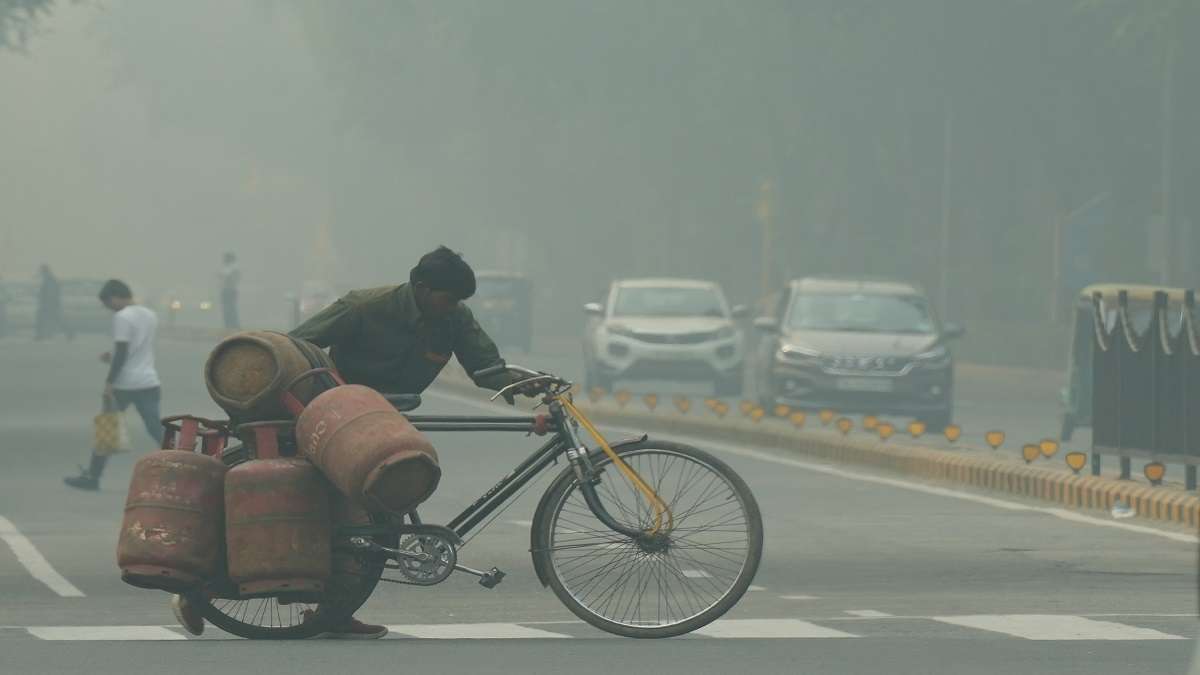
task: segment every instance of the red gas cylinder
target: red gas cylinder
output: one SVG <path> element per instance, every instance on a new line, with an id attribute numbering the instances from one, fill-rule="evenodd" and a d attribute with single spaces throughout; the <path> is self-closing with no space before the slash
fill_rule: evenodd
<path id="1" fill-rule="evenodd" d="M 128 492 L 117 549 L 117 561 L 125 582 L 138 587 L 160 589 L 176 592 L 194 587 L 219 573 L 223 519 L 223 489 L 226 467 L 217 457 L 196 452 L 187 444 L 147 454 L 135 464 Z M 201 441 L 202 448 L 217 455 L 224 446 L 222 430 L 199 418 L 171 418 L 177 422 L 173 430 L 169 423 L 166 444 Z"/>
<path id="2" fill-rule="evenodd" d="M 379 393 L 365 386 L 343 385 L 324 391 L 304 407 L 297 420 L 296 435 L 301 453 L 317 466 L 344 495 L 372 510 L 406 512 L 427 499 L 437 487 L 441 475 L 436 453 L 426 438 Z"/>
<path id="3" fill-rule="evenodd" d="M 331 572 L 332 534 L 330 519 L 329 485 L 318 469 L 305 459 L 280 456 L 280 446 L 286 447 L 293 430 L 292 422 L 265 422 L 240 426 L 238 430 L 253 458 L 228 470 L 225 481 L 226 545 L 229 579 L 236 584 L 241 597 L 287 594 L 322 593 Z"/>

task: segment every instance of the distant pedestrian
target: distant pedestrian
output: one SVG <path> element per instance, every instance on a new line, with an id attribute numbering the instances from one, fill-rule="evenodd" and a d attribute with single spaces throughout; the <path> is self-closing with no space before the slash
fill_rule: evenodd
<path id="1" fill-rule="evenodd" d="M 35 329 L 34 340 L 39 341 L 52 338 L 64 329 L 61 299 L 61 288 L 57 278 L 46 264 L 40 266 L 38 274 L 40 283 L 38 293 L 35 320 Z"/>
<path id="2" fill-rule="evenodd" d="M 223 263 L 221 271 L 221 301 L 225 329 L 235 330 L 240 328 L 238 308 L 238 288 L 240 281 L 240 275 L 235 254 L 231 252 L 226 252 L 223 257 Z"/>
<path id="3" fill-rule="evenodd" d="M 99 294 L 100 302 L 114 313 L 113 320 L 114 350 L 101 355 L 101 360 L 110 365 L 102 396 L 104 411 L 124 411 L 132 404 L 139 414 L 148 433 L 156 443 L 161 443 L 163 432 L 160 420 L 161 383 L 155 367 L 154 349 L 158 320 L 154 312 L 143 306 L 135 304 L 130 287 L 120 280 L 113 279 L 105 283 Z M 93 450 L 89 466 L 78 475 L 63 479 L 68 486 L 86 490 L 97 490 L 99 480 L 109 457 Z"/>

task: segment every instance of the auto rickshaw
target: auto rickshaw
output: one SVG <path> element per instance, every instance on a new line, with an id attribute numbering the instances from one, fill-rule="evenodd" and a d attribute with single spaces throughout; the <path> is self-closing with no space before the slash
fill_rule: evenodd
<path id="1" fill-rule="evenodd" d="M 1106 326 L 1110 330 L 1117 320 L 1118 295 L 1122 291 L 1127 291 L 1129 316 L 1133 326 L 1139 331 L 1145 331 L 1153 311 L 1154 293 L 1164 290 L 1168 296 L 1168 312 L 1172 319 L 1170 326 L 1171 331 L 1178 330 L 1182 317 L 1185 289 L 1143 285 L 1105 283 L 1091 285 L 1080 291 L 1075 307 L 1067 365 L 1067 386 L 1061 391 L 1062 413 L 1061 440 L 1069 441 L 1077 427 L 1090 427 L 1092 422 L 1092 352 L 1094 344 L 1093 296 L 1098 292 Z"/>
<path id="2" fill-rule="evenodd" d="M 476 272 L 477 291 L 469 303 L 476 319 L 498 345 L 502 347 L 515 347 L 527 353 L 531 350 L 533 326 L 532 317 L 532 284 L 529 279 L 516 274 L 491 271 Z"/>

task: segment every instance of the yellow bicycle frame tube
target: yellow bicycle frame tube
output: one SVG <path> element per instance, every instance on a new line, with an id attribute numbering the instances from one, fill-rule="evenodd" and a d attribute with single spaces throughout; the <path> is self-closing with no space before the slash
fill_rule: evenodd
<path id="1" fill-rule="evenodd" d="M 561 397 L 559 401 L 570 416 L 577 421 L 595 440 L 603 451 L 618 469 L 647 499 L 653 505 L 655 512 L 655 522 L 654 527 L 648 534 L 656 534 L 663 530 L 663 516 L 666 516 L 668 530 L 673 528 L 673 516 L 668 507 L 651 487 L 641 478 L 639 474 L 626 464 L 621 458 L 610 446 L 599 431 L 567 397 Z"/>

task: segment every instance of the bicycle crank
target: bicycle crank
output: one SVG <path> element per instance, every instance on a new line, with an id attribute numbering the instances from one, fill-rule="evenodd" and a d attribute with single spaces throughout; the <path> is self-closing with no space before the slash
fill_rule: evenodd
<path id="1" fill-rule="evenodd" d="M 478 577 L 480 585 L 489 589 L 494 589 L 505 577 L 507 574 L 495 567 L 486 572 L 478 570 L 461 565 L 455 565 L 454 569 Z"/>
<path id="2" fill-rule="evenodd" d="M 407 579 L 406 583 L 425 586 L 435 585 L 445 580 L 457 568 L 457 549 L 453 542 L 436 534 L 410 535 L 403 540 L 398 548 L 385 547 L 365 537 L 354 537 L 350 539 L 351 546 L 360 550 L 382 553 L 397 563 L 393 565 L 388 565 L 386 569 L 396 569 Z"/>

